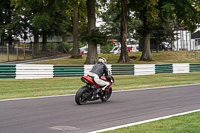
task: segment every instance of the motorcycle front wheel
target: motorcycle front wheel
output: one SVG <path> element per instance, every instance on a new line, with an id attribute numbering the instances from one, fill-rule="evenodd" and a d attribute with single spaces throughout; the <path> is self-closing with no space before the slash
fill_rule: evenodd
<path id="1" fill-rule="evenodd" d="M 104 102 L 106 102 L 110 97 L 112 93 L 112 86 L 107 92 L 105 91 L 104 91 L 102 96 L 101 94 L 101 100 Z"/>
<path id="2" fill-rule="evenodd" d="M 88 86 L 84 86 L 80 88 L 77 92 L 75 96 L 75 100 L 78 105 L 82 105 L 86 103 L 88 101 L 88 97 L 87 97 L 89 93 L 89 91 Z"/>

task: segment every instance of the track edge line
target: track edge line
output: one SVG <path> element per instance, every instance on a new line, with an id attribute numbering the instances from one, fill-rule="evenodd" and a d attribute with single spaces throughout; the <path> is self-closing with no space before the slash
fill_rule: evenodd
<path id="1" fill-rule="evenodd" d="M 196 109 L 198 110 L 194 110 L 180 113 L 166 116 L 155 118 L 147 120 L 136 122 L 123 125 L 112 127 L 103 129 L 90 132 L 87 133 L 97 133 L 106 131 L 113 130 L 126 127 L 137 125 L 141 124 L 155 121 L 169 118 L 176 116 L 180 116 L 192 113 L 199 112 L 200 110 L 200 109 Z"/>

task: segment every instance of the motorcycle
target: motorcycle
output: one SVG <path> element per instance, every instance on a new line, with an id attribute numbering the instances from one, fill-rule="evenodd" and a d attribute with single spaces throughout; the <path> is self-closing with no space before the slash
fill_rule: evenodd
<path id="1" fill-rule="evenodd" d="M 112 93 L 112 89 L 111 85 L 114 83 L 114 79 L 112 75 L 110 75 L 109 78 L 105 79 L 107 78 L 103 76 L 101 78 L 102 80 L 110 82 L 110 85 L 104 90 L 102 90 L 100 89 L 104 87 L 100 85 L 99 85 L 94 82 L 93 77 L 89 76 L 82 76 L 81 79 L 82 82 L 86 83 L 86 85 L 80 88 L 77 92 L 75 96 L 75 100 L 78 105 L 81 105 L 86 104 L 87 101 L 92 101 L 96 100 L 101 99 L 101 101 L 106 102 L 110 97 Z"/>

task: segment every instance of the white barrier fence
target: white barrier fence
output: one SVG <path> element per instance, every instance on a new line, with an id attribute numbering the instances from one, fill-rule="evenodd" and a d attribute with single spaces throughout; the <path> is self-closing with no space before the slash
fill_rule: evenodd
<path id="1" fill-rule="evenodd" d="M 155 74 L 155 64 L 136 64 L 135 66 L 134 64 L 134 68 L 135 74 L 133 75 L 146 75 Z"/>
<path id="2" fill-rule="evenodd" d="M 6 75 L 9 79 L 12 75 L 12 78 L 21 79 L 27 79 L 46 78 L 52 78 L 56 77 L 56 74 L 69 74 L 61 77 L 66 77 L 71 76 L 69 77 L 87 75 L 90 70 L 92 69 L 93 65 L 51 65 L 31 64 L 17 64 L 15 67 L 15 65 L 8 67 L 10 66 L 3 65 L 0 67 L 1 71 L 0 72 L 0 78 L 6 78 Z M 152 74 L 173 73 L 180 73 L 199 72 L 200 70 L 200 64 L 179 63 L 176 63 L 172 64 L 163 64 L 159 65 L 151 64 L 145 64 L 125 65 L 107 65 L 108 68 L 112 75 L 128 75 L 126 74 L 133 75 L 148 75 Z"/>
<path id="3" fill-rule="evenodd" d="M 190 64 L 188 63 L 175 63 L 177 64 L 173 64 L 173 73 L 189 73 L 190 71 Z"/>
<path id="4" fill-rule="evenodd" d="M 17 64 L 16 67 L 16 79 L 30 79 L 45 78 L 53 78 L 54 73 L 53 69 L 53 65 L 48 65 L 32 64 L 34 65 L 30 64 Z"/>

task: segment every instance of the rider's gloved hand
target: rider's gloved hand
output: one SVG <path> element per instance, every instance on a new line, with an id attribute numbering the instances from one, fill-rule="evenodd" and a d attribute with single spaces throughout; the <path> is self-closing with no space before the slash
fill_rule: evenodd
<path id="1" fill-rule="evenodd" d="M 113 80 L 111 78 L 110 83 L 113 83 Z"/>
<path id="2" fill-rule="evenodd" d="M 106 78 L 108 82 L 111 82 L 111 78 L 112 77 L 108 76 Z"/>

